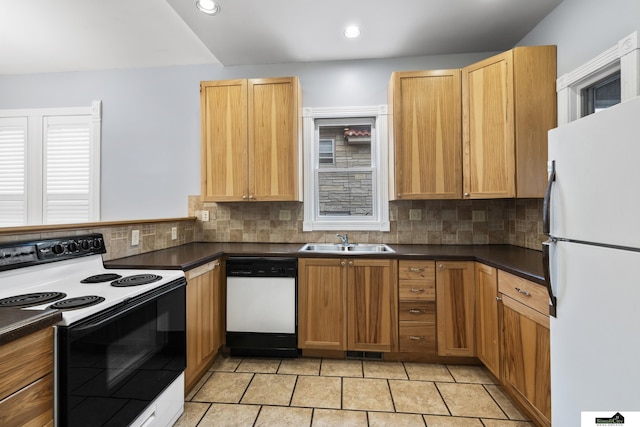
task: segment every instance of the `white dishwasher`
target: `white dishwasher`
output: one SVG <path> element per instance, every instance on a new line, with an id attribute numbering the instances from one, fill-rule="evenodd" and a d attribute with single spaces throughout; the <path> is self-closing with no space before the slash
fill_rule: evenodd
<path id="1" fill-rule="evenodd" d="M 229 257 L 226 262 L 226 346 L 232 356 L 281 357 L 297 357 L 297 259 L 276 257 Z"/>

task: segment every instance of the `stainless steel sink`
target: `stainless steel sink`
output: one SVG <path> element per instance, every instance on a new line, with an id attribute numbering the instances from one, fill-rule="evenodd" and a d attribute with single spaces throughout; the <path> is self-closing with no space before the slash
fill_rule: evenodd
<path id="1" fill-rule="evenodd" d="M 395 253 L 395 251 L 386 244 L 350 244 L 346 245 L 338 244 L 314 243 L 307 243 L 298 252 L 317 253 L 326 253 L 349 254 L 355 255 L 377 253 Z"/>

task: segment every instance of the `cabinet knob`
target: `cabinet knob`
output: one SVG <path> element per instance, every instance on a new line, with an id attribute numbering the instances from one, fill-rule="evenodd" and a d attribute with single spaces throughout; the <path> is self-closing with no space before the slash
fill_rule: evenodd
<path id="1" fill-rule="evenodd" d="M 470 193 L 464 193 L 464 197 L 470 197 Z"/>
<path id="2" fill-rule="evenodd" d="M 397 197 L 400 198 L 401 198 L 402 194 L 401 196 L 401 193 L 397 193 Z"/>
<path id="3" fill-rule="evenodd" d="M 354 265 L 353 261 L 349 261 L 348 265 L 349 263 L 349 266 L 353 266 Z"/>
<path id="4" fill-rule="evenodd" d="M 242 199 L 247 199 L 247 197 L 248 196 L 244 195 L 243 194 Z"/>
<path id="5" fill-rule="evenodd" d="M 343 267 L 346 265 L 345 261 L 343 261 L 339 264 Z"/>
<path id="6" fill-rule="evenodd" d="M 254 199 L 254 196 L 253 195 L 249 195 L 249 199 L 252 200 Z"/>
<path id="7" fill-rule="evenodd" d="M 502 301 L 502 298 L 498 296 L 496 296 L 496 301 Z"/>
<path id="8" fill-rule="evenodd" d="M 444 265 L 443 264 L 439 264 L 438 267 L 441 271 L 442 270 L 444 269 Z"/>

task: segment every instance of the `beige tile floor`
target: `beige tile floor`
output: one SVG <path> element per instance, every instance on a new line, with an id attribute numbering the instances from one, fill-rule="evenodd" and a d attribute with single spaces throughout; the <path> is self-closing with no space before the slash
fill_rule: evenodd
<path id="1" fill-rule="evenodd" d="M 481 367 L 411 363 L 300 358 L 296 359 L 251 359 L 219 357 L 210 370 L 185 400 L 185 410 L 175 427 L 234 426 L 276 426 L 315 427 L 328 426 L 477 427 L 534 427 Z"/>

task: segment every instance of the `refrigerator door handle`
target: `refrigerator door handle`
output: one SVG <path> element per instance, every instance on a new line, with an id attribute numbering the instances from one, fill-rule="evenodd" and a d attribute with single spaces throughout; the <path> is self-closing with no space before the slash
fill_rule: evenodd
<path id="1" fill-rule="evenodd" d="M 551 191 L 553 183 L 556 179 L 555 160 L 551 160 L 551 169 L 548 180 L 545 192 L 543 204 L 543 234 L 550 236 L 550 227 Z"/>
<path id="2" fill-rule="evenodd" d="M 550 245 L 555 242 L 552 240 L 548 240 L 542 243 L 543 255 L 543 267 L 545 280 L 550 302 L 549 309 L 549 314 L 554 317 L 556 317 L 556 309 L 557 301 L 556 296 L 553 295 L 553 290 L 551 285 L 550 264 Z"/>

